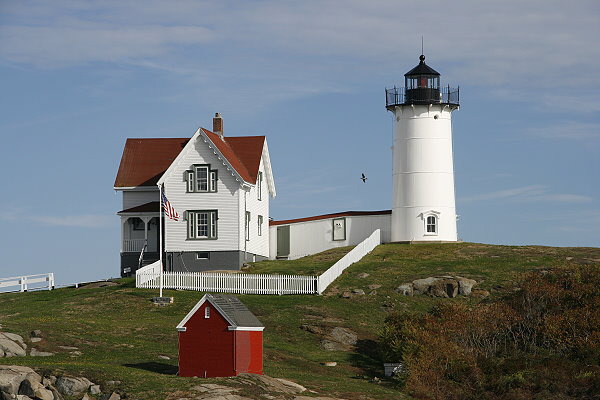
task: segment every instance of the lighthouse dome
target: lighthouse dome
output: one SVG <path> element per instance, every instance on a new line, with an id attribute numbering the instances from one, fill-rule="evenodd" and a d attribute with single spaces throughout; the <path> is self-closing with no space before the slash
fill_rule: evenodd
<path id="1" fill-rule="evenodd" d="M 415 67 L 405 74 L 405 77 L 411 76 L 422 75 L 429 75 L 440 76 L 440 74 L 432 68 L 428 66 L 425 62 L 425 57 L 424 55 L 420 55 L 419 60 L 420 58 L 420 63 Z"/>

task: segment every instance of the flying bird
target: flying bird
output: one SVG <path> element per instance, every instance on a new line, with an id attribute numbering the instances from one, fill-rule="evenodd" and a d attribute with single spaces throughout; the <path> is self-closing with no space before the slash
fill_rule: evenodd
<path id="1" fill-rule="evenodd" d="M 361 178 L 360 179 L 364 182 L 362 183 L 366 183 L 367 178 L 363 172 L 361 175 Z"/>

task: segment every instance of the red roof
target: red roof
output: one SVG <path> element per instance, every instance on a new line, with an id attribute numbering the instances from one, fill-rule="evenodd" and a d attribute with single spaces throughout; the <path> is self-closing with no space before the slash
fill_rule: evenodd
<path id="1" fill-rule="evenodd" d="M 155 186 L 160 178 L 172 163 L 190 139 L 186 138 L 158 138 L 156 139 L 127 139 L 121 160 L 114 187 L 119 188 L 143 186 Z M 265 136 L 225 137 L 223 141 L 217 134 L 202 128 L 203 132 L 217 148 L 230 164 L 245 181 L 251 183 L 256 183 Z"/>
<path id="2" fill-rule="evenodd" d="M 392 210 L 383 210 L 381 211 L 348 211 L 309 217 L 294 219 L 275 221 L 269 221 L 269 225 L 273 226 L 278 225 L 290 224 L 294 223 L 311 221 L 325 219 L 341 217 L 352 216 L 378 215 L 384 215 L 391 214 Z"/>

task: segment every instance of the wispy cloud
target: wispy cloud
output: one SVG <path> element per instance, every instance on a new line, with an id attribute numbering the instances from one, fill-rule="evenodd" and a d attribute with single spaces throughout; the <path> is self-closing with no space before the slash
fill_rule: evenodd
<path id="1" fill-rule="evenodd" d="M 540 185 L 532 185 L 528 186 L 505 189 L 488 193 L 464 197 L 458 200 L 464 202 L 473 202 L 491 200 L 499 200 L 503 199 L 521 202 L 541 202 L 564 203 L 586 203 L 594 201 L 592 197 L 574 194 L 552 193 L 546 186 Z"/>
<path id="2" fill-rule="evenodd" d="M 572 122 L 570 123 L 565 123 L 543 127 L 538 127 L 529 129 L 524 133 L 538 138 L 549 139 L 562 139 L 573 140 L 596 139 L 600 139 L 600 125 L 589 123 Z"/>

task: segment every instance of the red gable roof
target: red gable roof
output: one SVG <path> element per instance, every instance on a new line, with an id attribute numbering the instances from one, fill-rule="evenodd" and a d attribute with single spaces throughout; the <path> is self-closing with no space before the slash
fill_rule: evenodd
<path id="1" fill-rule="evenodd" d="M 116 188 L 121 188 L 143 186 L 155 186 L 160 178 L 179 154 L 185 145 L 189 142 L 190 138 L 159 138 L 155 139 L 127 139 L 114 186 Z M 256 183 L 265 137 L 261 136 L 235 137 L 225 137 L 223 141 L 217 134 L 202 128 L 203 132 L 237 172 L 246 182 Z"/>
<path id="2" fill-rule="evenodd" d="M 269 225 L 272 226 L 304 222 L 326 219 L 333 218 L 349 216 L 355 216 L 378 215 L 384 215 L 391 214 L 392 210 L 383 210 L 381 211 L 348 211 L 336 213 L 322 215 L 302 218 L 276 221 L 274 220 L 269 221 Z"/>

